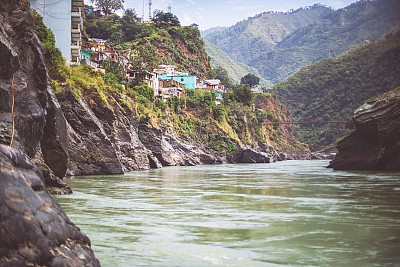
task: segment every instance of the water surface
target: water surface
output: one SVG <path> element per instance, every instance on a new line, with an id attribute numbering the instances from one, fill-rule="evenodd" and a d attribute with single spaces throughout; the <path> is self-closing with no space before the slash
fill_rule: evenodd
<path id="1" fill-rule="evenodd" d="M 325 169 L 328 161 L 288 161 L 271 164 L 256 164 L 179 167 L 172 167 L 116 176 L 81 177 L 66 181 L 74 188 L 74 195 L 56 197 L 69 216 L 90 238 L 96 255 L 103 266 L 244 266 L 400 266 L 400 174 L 361 172 L 342 172 Z"/>

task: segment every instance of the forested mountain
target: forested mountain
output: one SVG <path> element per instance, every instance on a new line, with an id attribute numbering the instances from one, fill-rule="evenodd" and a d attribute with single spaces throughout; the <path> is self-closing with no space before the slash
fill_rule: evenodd
<path id="1" fill-rule="evenodd" d="M 396 0 L 365 0 L 360 1 L 326 16 L 323 20 L 319 22 L 300 29 L 288 36 L 277 45 L 273 51 L 267 54 L 263 54 L 258 58 L 249 63 L 249 65 L 257 68 L 264 77 L 275 83 L 287 77 L 302 67 L 322 59 L 329 58 L 340 54 L 356 44 L 378 39 L 386 34 L 400 23 L 400 1 Z"/>
<path id="2" fill-rule="evenodd" d="M 243 77 L 249 73 L 256 75 L 257 77 L 261 77 L 258 71 L 254 68 L 248 66 L 243 63 L 238 62 L 228 55 L 222 50 L 213 44 L 205 40 L 205 48 L 210 58 L 211 63 L 212 67 L 216 68 L 220 67 L 226 70 L 229 77 L 232 81 L 239 84 L 242 77 Z M 272 85 L 264 79 L 260 80 L 261 85 L 266 86 Z"/>
<path id="3" fill-rule="evenodd" d="M 205 39 L 213 43 L 226 52 L 232 57 L 258 70 L 262 77 L 274 83 L 278 82 L 286 78 L 302 67 L 317 61 L 338 55 L 355 45 L 381 38 L 400 23 L 400 0 L 363 0 L 352 4 L 345 8 L 334 11 L 334 10 L 318 5 L 308 8 L 302 9 L 286 14 L 265 13 L 237 24 L 229 28 L 223 29 L 216 29 L 210 33 L 204 32 L 203 35 Z"/>
<path id="4" fill-rule="evenodd" d="M 262 55 L 272 51 L 275 46 L 284 38 L 299 28 L 312 24 L 316 21 L 318 21 L 324 16 L 333 12 L 330 8 L 317 4 L 308 8 L 301 8 L 290 13 L 276 12 L 265 12 L 256 16 L 240 22 L 229 28 L 215 28 L 208 31 L 204 31 L 202 34 L 205 39 L 220 48 L 228 54 L 234 59 L 246 64 L 254 61 Z"/>
<path id="5" fill-rule="evenodd" d="M 396 30 L 382 39 L 351 49 L 338 57 L 321 61 L 312 65 L 305 67 L 288 79 L 275 85 L 273 89 L 278 94 L 278 99 L 284 103 L 294 115 L 297 120 L 308 121 L 321 121 L 344 120 L 350 119 L 355 109 L 371 98 L 400 86 L 400 30 Z M 343 128 L 336 125 L 330 127 L 314 125 L 310 127 L 302 127 L 300 133 L 302 140 L 312 145 L 315 149 L 331 144 L 344 133 Z"/>

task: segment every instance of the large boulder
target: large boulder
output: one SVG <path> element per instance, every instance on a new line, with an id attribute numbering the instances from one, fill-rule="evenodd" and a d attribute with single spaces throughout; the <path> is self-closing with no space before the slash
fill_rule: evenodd
<path id="1" fill-rule="evenodd" d="M 339 170 L 369 170 L 392 171 L 400 171 L 400 88 L 398 88 L 376 99 L 365 104 L 355 111 L 353 119 L 356 130 L 339 142 L 337 146 L 339 152 L 331 163 L 329 167 Z"/>
<path id="2" fill-rule="evenodd" d="M 251 148 L 246 148 L 239 151 L 236 157 L 235 162 L 240 163 L 272 163 L 277 161 L 279 156 L 277 152 L 271 149 L 272 150 L 265 151 L 261 151 Z"/>
<path id="3" fill-rule="evenodd" d="M 23 154 L 17 150 L 4 145 L 0 145 L 0 246 L 0 266 L 101 266 L 92 251 L 88 237 L 84 234 L 71 222 L 58 204 L 49 193 L 43 182 L 43 176 L 37 167 Z"/>

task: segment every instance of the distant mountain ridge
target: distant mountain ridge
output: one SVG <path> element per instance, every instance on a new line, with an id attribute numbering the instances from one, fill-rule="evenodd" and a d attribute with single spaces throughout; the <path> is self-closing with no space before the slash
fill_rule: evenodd
<path id="1" fill-rule="evenodd" d="M 330 8 L 316 4 L 310 7 L 302 8 L 289 13 L 277 12 L 265 12 L 243 21 L 239 22 L 232 27 L 224 28 L 214 28 L 208 31 L 204 31 L 202 34 L 205 40 L 215 45 L 224 51 L 237 61 L 247 64 L 257 59 L 262 54 L 268 53 L 282 40 L 291 33 L 300 28 L 311 24 L 319 20 L 326 15 L 334 11 Z"/>
<path id="2" fill-rule="evenodd" d="M 212 67 L 216 68 L 221 67 L 227 71 L 229 77 L 232 81 L 236 83 L 240 83 L 241 78 L 250 73 L 256 75 L 257 77 L 262 77 L 256 69 L 244 64 L 237 61 L 232 58 L 219 48 L 213 44 L 205 40 L 205 48 L 207 52 L 210 57 L 210 62 Z M 260 83 L 263 86 L 271 86 L 271 83 L 262 78 L 261 78 Z"/>
<path id="3" fill-rule="evenodd" d="M 325 121 L 350 120 L 354 111 L 367 100 L 380 95 L 400 86 L 400 28 L 381 39 L 352 49 L 338 57 L 324 60 L 303 68 L 298 72 L 286 80 L 276 84 L 273 88 L 279 99 L 292 113 L 297 121 Z M 338 137 L 342 136 L 345 132 L 343 128 L 336 125 L 329 127 L 325 125 L 320 126 L 316 124 L 307 128 L 303 127 L 299 133 L 302 141 L 312 145 L 313 149 L 319 149 L 333 144 Z"/>
<path id="4" fill-rule="evenodd" d="M 362 0 L 352 4 L 345 8 L 336 10 L 317 4 L 307 8 L 299 9 L 293 12 L 283 13 L 265 12 L 228 28 L 214 29 L 210 32 L 202 32 L 204 39 L 214 44 L 235 59 L 257 69 L 262 77 L 274 83 L 278 82 L 288 77 L 302 67 L 320 60 L 336 56 L 355 45 L 381 38 L 395 27 L 400 24 L 400 0 Z"/>

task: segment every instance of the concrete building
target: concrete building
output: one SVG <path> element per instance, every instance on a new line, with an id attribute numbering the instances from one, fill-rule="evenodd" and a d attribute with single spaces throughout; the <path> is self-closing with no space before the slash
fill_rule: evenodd
<path id="1" fill-rule="evenodd" d="M 43 18 L 44 24 L 51 29 L 55 36 L 57 49 L 59 48 L 68 65 L 71 64 L 78 64 L 81 56 L 80 54 L 82 41 L 81 36 L 83 26 L 84 6 L 84 0 L 31 0 L 31 7 L 39 13 Z"/>

